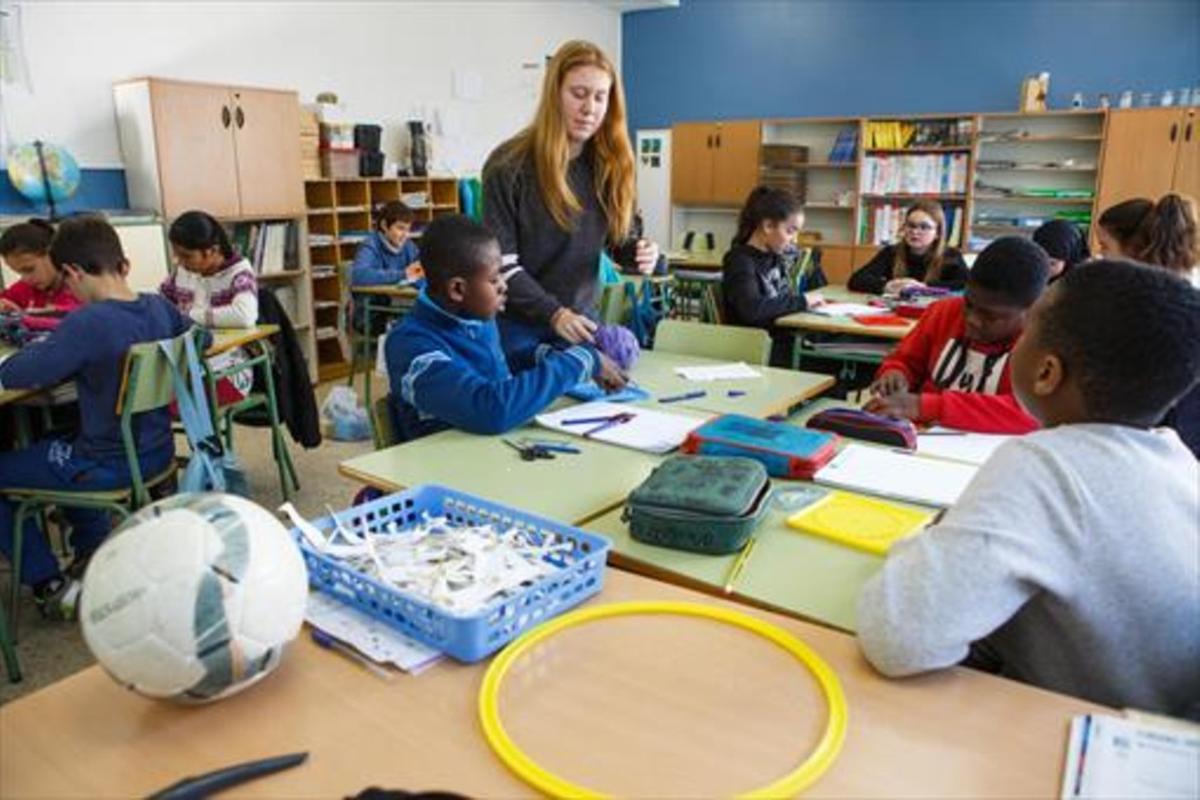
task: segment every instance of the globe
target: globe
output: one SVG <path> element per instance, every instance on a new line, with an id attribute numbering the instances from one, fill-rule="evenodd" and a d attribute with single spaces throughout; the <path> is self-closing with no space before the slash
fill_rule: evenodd
<path id="1" fill-rule="evenodd" d="M 33 143 L 13 146 L 7 155 L 7 168 L 9 179 L 18 192 L 33 203 L 61 202 L 71 197 L 79 187 L 81 173 L 76 161 L 66 149 L 50 143 L 41 143 L 46 172 L 46 182 L 43 181 L 37 149 Z M 46 185 L 48 181 L 51 196 L 47 198 Z"/>

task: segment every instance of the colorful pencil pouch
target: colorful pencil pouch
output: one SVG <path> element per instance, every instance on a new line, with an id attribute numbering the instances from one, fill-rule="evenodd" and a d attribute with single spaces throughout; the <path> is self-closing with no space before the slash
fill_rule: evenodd
<path id="1" fill-rule="evenodd" d="M 899 419 L 872 413 L 852 408 L 837 408 L 826 410 L 814 415 L 807 423 L 808 428 L 836 433 L 849 438 L 873 442 L 914 451 L 917 446 L 917 431 L 912 422 L 906 419 Z"/>
<path id="2" fill-rule="evenodd" d="M 767 421 L 740 415 L 724 415 L 708 422 L 691 432 L 681 447 L 681 452 L 717 456 L 740 456 L 756 460 L 763 464 L 772 477 L 811 479 L 815 473 L 835 456 L 838 438 L 835 434 L 810 430 L 779 422 Z"/>

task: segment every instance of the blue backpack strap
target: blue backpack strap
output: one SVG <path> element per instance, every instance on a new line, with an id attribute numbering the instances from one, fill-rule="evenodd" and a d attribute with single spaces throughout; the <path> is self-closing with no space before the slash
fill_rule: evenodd
<path id="1" fill-rule="evenodd" d="M 193 336 L 189 334 L 185 339 L 185 362 L 191 383 L 190 388 L 182 373 L 182 366 L 176 358 L 170 340 L 162 340 L 158 342 L 160 349 L 171 366 L 172 378 L 175 386 L 176 404 L 192 454 L 180 486 L 181 491 L 225 491 L 224 475 L 217 463 L 223 452 L 221 445 L 215 434 L 208 405 L 204 379 L 200 369 Z"/>

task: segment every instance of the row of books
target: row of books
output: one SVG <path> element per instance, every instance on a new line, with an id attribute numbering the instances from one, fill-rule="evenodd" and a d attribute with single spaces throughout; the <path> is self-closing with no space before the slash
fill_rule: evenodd
<path id="1" fill-rule="evenodd" d="M 960 194 L 966 192 L 968 171 L 968 157 L 966 153 L 944 153 L 924 155 L 871 155 L 864 159 L 861 180 L 861 191 L 865 194 L 885 194 L 902 193 L 925 194 Z"/>
<path id="2" fill-rule="evenodd" d="M 867 149 L 899 149 L 914 147 L 969 146 L 973 135 L 973 126 L 970 119 L 948 119 L 944 120 L 910 121 L 870 121 L 865 124 L 865 141 Z"/>
<path id="3" fill-rule="evenodd" d="M 860 217 L 859 242 L 866 244 L 886 245 L 899 240 L 902 236 L 905 213 L 908 208 L 907 204 L 880 203 L 865 206 Z M 946 242 L 948 246 L 958 247 L 962 239 L 962 233 L 964 210 L 961 206 L 943 204 L 947 231 Z"/>
<path id="4" fill-rule="evenodd" d="M 251 262 L 257 274 L 271 274 L 299 268 L 299 229 L 295 221 L 282 221 L 280 222 L 260 222 L 239 224 L 235 226 L 232 235 L 233 243 L 244 257 Z"/>

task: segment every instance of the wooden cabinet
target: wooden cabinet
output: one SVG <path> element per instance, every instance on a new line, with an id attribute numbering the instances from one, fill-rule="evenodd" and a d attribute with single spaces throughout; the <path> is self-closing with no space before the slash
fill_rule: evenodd
<path id="1" fill-rule="evenodd" d="M 821 255 L 821 266 L 828 280 L 832 284 L 843 285 L 848 281 L 849 277 L 859 264 L 855 262 L 854 252 L 857 248 L 847 245 L 819 244 Z"/>
<path id="2" fill-rule="evenodd" d="M 243 88 L 148 78 L 114 85 L 114 98 L 130 203 L 134 208 L 155 210 L 170 218 L 195 207 L 219 217 L 288 217 L 305 213 L 299 149 L 299 104 L 296 92 Z"/>
<path id="3" fill-rule="evenodd" d="M 757 121 L 676 124 L 672 130 L 672 202 L 677 205 L 741 206 L 758 180 L 761 124 Z"/>
<path id="4" fill-rule="evenodd" d="M 1110 111 L 1105 138 L 1097 210 L 1101 212 L 1114 204 L 1136 197 L 1156 199 L 1170 192 L 1194 194 L 1200 181 L 1198 177 L 1198 140 L 1200 136 L 1196 108 L 1154 108 Z"/>

